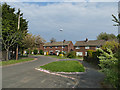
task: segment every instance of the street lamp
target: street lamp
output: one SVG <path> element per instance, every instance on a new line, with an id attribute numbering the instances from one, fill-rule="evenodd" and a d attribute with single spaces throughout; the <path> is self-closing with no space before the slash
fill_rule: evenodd
<path id="1" fill-rule="evenodd" d="M 63 56 L 63 41 L 62 43 L 62 58 Z M 64 29 L 60 29 L 60 32 L 64 31 L 62 30 Z"/>

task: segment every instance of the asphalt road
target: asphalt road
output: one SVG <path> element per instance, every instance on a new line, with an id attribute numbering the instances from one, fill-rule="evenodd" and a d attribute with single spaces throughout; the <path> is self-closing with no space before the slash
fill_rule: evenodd
<path id="1" fill-rule="evenodd" d="M 40 66 L 41 65 L 51 62 L 55 61 L 57 59 L 55 59 L 48 57 L 44 56 L 40 56 L 38 59 L 38 60 L 31 62 L 24 63 L 22 64 L 16 65 L 5 67 L 2 68 L 2 88 L 70 88 L 74 86 L 75 82 L 70 79 L 61 77 L 59 76 L 52 75 L 42 72 L 35 70 L 35 68 Z"/>
<path id="2" fill-rule="evenodd" d="M 77 86 L 75 81 L 70 79 L 58 76 L 49 74 L 35 70 L 35 68 L 40 66 L 41 65 L 49 63 L 54 61 L 58 59 L 44 56 L 38 56 L 38 60 L 31 62 L 24 63 L 16 65 L 5 67 L 2 68 L 3 72 L 2 70 L 2 88 L 73 88 L 71 87 L 75 86 L 75 88 L 102 88 L 101 84 L 99 84 L 103 81 L 104 77 L 103 73 L 98 72 L 98 70 L 97 70 L 88 63 L 83 61 L 80 62 L 85 66 L 86 70 L 86 73 L 78 75 L 66 75 L 68 76 L 76 78 L 77 82 Z"/>

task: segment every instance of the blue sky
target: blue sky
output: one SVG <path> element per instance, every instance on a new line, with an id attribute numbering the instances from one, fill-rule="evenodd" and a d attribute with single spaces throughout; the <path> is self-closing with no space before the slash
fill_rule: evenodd
<path id="1" fill-rule="evenodd" d="M 75 2 L 63 2 L 59 3 L 55 2 L 17 2 L 11 2 L 7 4 L 9 4 L 13 7 L 18 8 L 20 8 L 23 13 L 24 13 L 24 17 L 29 21 L 29 33 L 31 33 L 35 35 L 40 35 L 45 39 L 48 41 L 53 37 L 56 38 L 57 41 L 60 41 L 64 39 L 67 40 L 72 40 L 75 44 L 75 41 L 84 40 L 87 38 L 90 40 L 95 40 L 97 35 L 101 33 L 101 32 L 112 33 L 116 35 L 117 35 L 118 31 L 118 28 L 112 25 L 114 24 L 112 21 L 112 14 L 117 15 L 118 9 L 117 2 Z M 58 31 L 62 28 L 63 30 L 63 32 Z"/>

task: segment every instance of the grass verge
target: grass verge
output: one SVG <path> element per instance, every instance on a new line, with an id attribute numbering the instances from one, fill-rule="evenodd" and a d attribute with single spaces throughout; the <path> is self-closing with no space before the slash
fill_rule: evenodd
<path id="1" fill-rule="evenodd" d="M 39 67 L 53 72 L 84 72 L 85 70 L 85 69 L 82 64 L 78 61 L 57 61 L 55 62 L 54 62 L 47 64 L 43 66 L 41 66 Z"/>
<path id="2" fill-rule="evenodd" d="M 13 60 L 5 61 L 1 61 L 0 64 L 1 62 L 0 67 L 2 65 L 3 66 L 12 64 L 21 63 L 22 62 L 34 60 L 34 58 L 25 58 L 25 59 Z"/>
<path id="3" fill-rule="evenodd" d="M 68 58 L 64 56 L 63 57 L 54 55 L 46 55 L 44 56 L 48 56 L 59 59 L 82 59 L 83 61 L 83 57 L 78 57 L 72 58 Z"/>

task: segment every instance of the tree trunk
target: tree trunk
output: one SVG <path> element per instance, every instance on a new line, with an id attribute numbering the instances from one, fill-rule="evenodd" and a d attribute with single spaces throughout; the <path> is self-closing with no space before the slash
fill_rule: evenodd
<path id="1" fill-rule="evenodd" d="M 30 54 L 30 47 L 29 49 L 29 56 Z"/>
<path id="2" fill-rule="evenodd" d="M 22 55 L 23 57 L 24 50 L 22 47 Z"/>
<path id="3" fill-rule="evenodd" d="M 8 57 L 9 49 L 6 49 L 6 61 L 8 61 Z"/>

